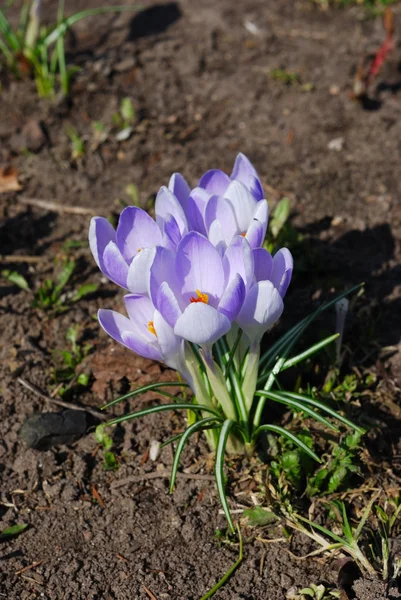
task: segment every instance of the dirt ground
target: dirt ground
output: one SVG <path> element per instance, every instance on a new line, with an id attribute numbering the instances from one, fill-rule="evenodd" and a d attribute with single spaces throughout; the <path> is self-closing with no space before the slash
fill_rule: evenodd
<path id="1" fill-rule="evenodd" d="M 34 413 L 61 409 L 21 386 L 20 378 L 51 396 L 56 352 L 66 349 L 66 331 L 72 325 L 80 325 L 80 340 L 92 346 L 84 365 L 92 377 L 90 388 L 73 388 L 63 399 L 96 408 L 137 384 L 173 378 L 164 368 L 125 352 L 103 334 L 93 317 L 99 307 L 122 308 L 122 293 L 102 278 L 85 244 L 66 250 L 65 242 L 86 240 L 90 215 L 117 215 L 130 200 L 125 188 L 135 183 L 144 207 L 175 170 L 181 172 L 193 186 L 209 167 L 230 171 L 237 152 L 246 153 L 260 173 L 272 207 L 284 194 L 292 200 L 292 223 L 305 240 L 294 247 L 295 273 L 281 323 L 283 328 L 308 312 L 323 298 L 365 280 L 366 288 L 357 320 L 352 314 L 344 343 L 352 349 L 353 365 L 377 373 L 386 392 L 383 406 L 377 398 L 361 407 L 379 423 L 372 461 L 382 465 L 392 486 L 399 487 L 401 446 L 400 350 L 401 314 L 401 103 L 401 40 L 370 90 L 371 102 L 363 105 L 349 97 L 360 57 L 376 51 L 385 37 L 381 17 L 369 18 L 361 7 L 323 10 L 309 1 L 223 0 L 153 4 L 144 0 L 145 13 L 101 16 L 78 24 L 68 39 L 68 62 L 79 66 L 69 99 L 38 100 L 33 80 L 16 81 L 1 72 L 0 166 L 16 168 L 21 191 L 0 194 L 0 268 L 15 270 L 25 276 L 33 290 L 54 273 L 54 261 L 67 253 L 79 264 L 67 290 L 88 282 L 99 284 L 99 290 L 56 316 L 32 305 L 32 294 L 0 279 L 0 530 L 19 522 L 30 525 L 23 534 L 0 543 L 0 598 L 66 600 L 199 599 L 237 559 L 238 546 L 218 543 L 215 529 L 226 527 L 215 492 L 207 449 L 202 440 L 186 451 L 175 494 L 169 496 L 166 476 L 172 457 L 167 447 L 155 463 L 146 457 L 151 440 L 164 440 L 183 424 L 179 417 L 165 413 L 139 422 L 129 422 L 115 431 L 115 450 L 121 465 L 117 471 L 105 472 L 92 428 L 77 442 L 43 451 L 28 449 L 19 434 L 23 422 Z M 285 600 L 289 591 L 320 581 L 336 584 L 338 569 L 332 561 L 323 559 L 296 560 L 314 547 L 297 535 L 288 543 L 264 543 L 248 536 L 243 564 L 216 597 L 222 600 Z M 395 586 L 359 579 L 350 597 L 367 600 L 401 597 Z M 113 117 L 125 97 L 131 98 L 135 108 L 134 130 L 128 140 L 118 142 Z M 72 126 L 85 141 L 85 155 L 73 158 L 67 133 Z M 115 412 L 147 406 L 158 396 L 145 395 L 127 402 Z M 99 4 L 96 0 L 66 2 L 68 13 Z M 109 134 L 102 143 L 95 142 L 93 122 L 102 122 Z M 26 202 L 26 198 L 55 202 L 60 210 L 50 211 Z M 298 75 L 292 83 L 271 75 L 276 68 Z M 31 265 L 3 257 L 39 256 Z M 401 13 L 395 5 L 396 34 L 401 35 Z M 63 212 L 65 206 L 80 207 L 83 214 Z M 228 473 L 231 483 L 242 473 Z M 47 1 L 49 19 L 55 6 Z"/>

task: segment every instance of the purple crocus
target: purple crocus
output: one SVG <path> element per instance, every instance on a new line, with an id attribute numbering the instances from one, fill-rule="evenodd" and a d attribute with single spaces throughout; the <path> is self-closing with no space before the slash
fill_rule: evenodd
<path id="1" fill-rule="evenodd" d="M 157 309 L 178 336 L 201 346 L 210 346 L 218 339 L 230 330 L 232 321 L 237 317 L 245 297 L 245 285 L 240 273 L 225 273 L 221 255 L 209 240 L 197 232 L 189 232 L 179 243 L 175 254 L 165 249 L 158 249 L 152 266 L 150 270 L 149 293 Z"/>
<path id="2" fill-rule="evenodd" d="M 236 159 L 233 171 L 230 177 L 220 170 L 211 170 L 204 174 L 200 180 L 198 186 L 190 193 L 187 204 L 187 216 L 190 227 L 207 236 L 222 254 L 235 236 L 239 234 L 247 238 L 252 248 L 261 246 L 266 234 L 268 218 L 268 205 L 265 199 L 261 183 L 256 171 L 250 162 L 243 154 L 239 154 Z"/>
<path id="3" fill-rule="evenodd" d="M 124 297 L 125 305 L 129 318 L 113 310 L 100 309 L 98 313 L 99 321 L 102 327 L 113 339 L 146 358 L 163 362 L 172 368 L 186 374 L 186 370 L 184 366 L 184 341 L 175 335 L 173 331 L 148 297 L 130 294 Z"/>

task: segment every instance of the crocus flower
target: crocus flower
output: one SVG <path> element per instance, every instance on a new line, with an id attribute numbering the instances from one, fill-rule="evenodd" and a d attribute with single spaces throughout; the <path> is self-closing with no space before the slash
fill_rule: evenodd
<path id="1" fill-rule="evenodd" d="M 210 346 L 219 338 L 230 330 L 232 321 L 237 317 L 245 297 L 245 285 L 240 273 L 225 274 L 222 257 L 210 241 L 197 232 L 189 232 L 179 243 L 175 254 L 165 249 L 158 249 L 150 271 L 149 286 L 149 293 L 157 309 L 178 336 L 196 344 Z"/>
<path id="2" fill-rule="evenodd" d="M 188 377 L 184 364 L 184 341 L 175 335 L 173 331 L 148 297 L 131 294 L 124 296 L 125 305 L 129 318 L 113 310 L 99 309 L 98 318 L 102 327 L 113 339 L 137 353 L 146 358 L 163 362 L 167 365 Z"/>
<path id="3" fill-rule="evenodd" d="M 259 178 L 254 168 L 249 161 L 243 154 L 238 154 L 233 171 L 230 177 L 220 170 L 212 170 L 203 175 L 197 187 L 189 195 L 187 206 L 187 214 L 190 227 L 206 235 L 222 254 L 235 236 L 239 234 L 247 238 L 252 248 L 261 246 L 266 234 L 268 218 L 268 207 Z"/>

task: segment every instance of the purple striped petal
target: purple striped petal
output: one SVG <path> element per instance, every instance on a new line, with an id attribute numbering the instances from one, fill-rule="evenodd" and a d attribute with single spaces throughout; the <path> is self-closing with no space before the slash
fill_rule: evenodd
<path id="1" fill-rule="evenodd" d="M 225 315 L 219 312 L 210 305 L 201 302 L 195 303 L 189 305 L 178 319 L 174 329 L 175 334 L 191 342 L 201 345 L 207 345 L 212 344 L 229 331 L 231 327 L 231 322 Z"/>
<path id="2" fill-rule="evenodd" d="M 254 219 L 251 224 L 246 233 L 245 237 L 249 243 L 249 244 L 252 249 L 256 248 L 261 247 L 265 238 L 266 231 L 266 227 L 260 222 Z"/>
<path id="3" fill-rule="evenodd" d="M 225 284 L 227 285 L 235 276 L 237 274 L 241 275 L 247 289 L 250 287 L 253 281 L 254 273 L 254 262 L 251 248 L 247 240 L 242 236 L 236 236 L 226 251 L 223 260 L 223 264 L 225 275 Z"/>
<path id="4" fill-rule="evenodd" d="M 260 200 L 264 198 L 264 194 L 261 182 L 255 169 L 247 157 L 240 152 L 236 158 L 231 178 L 233 180 L 237 180 L 243 183 L 250 191 L 256 200 Z"/>
<path id="5" fill-rule="evenodd" d="M 179 288 L 183 297 L 184 301 L 188 302 L 197 290 L 208 295 L 210 304 L 216 303 L 223 293 L 224 287 L 224 272 L 221 258 L 218 252 L 208 239 L 196 232 L 191 232 L 183 238 L 178 247 L 176 257 L 176 270 Z"/>
<path id="6" fill-rule="evenodd" d="M 110 241 L 116 242 L 116 232 L 108 220 L 102 217 L 93 217 L 90 222 L 89 235 L 89 243 L 92 254 L 100 270 L 106 275 L 103 259 L 103 255 L 106 247 Z"/>
<path id="7" fill-rule="evenodd" d="M 231 204 L 222 197 L 220 196 L 212 196 L 207 204 L 205 212 L 205 221 L 206 227 L 210 235 L 210 228 L 212 223 L 216 220 L 220 222 L 226 244 L 230 243 L 234 235 L 238 233 L 236 219 Z"/>
<path id="8" fill-rule="evenodd" d="M 172 327 L 174 327 L 178 319 L 182 313 L 177 299 L 167 282 L 162 283 L 157 292 L 155 305 L 167 323 Z"/>
<path id="9" fill-rule="evenodd" d="M 205 209 L 210 198 L 210 194 L 203 189 L 197 187 L 192 190 L 188 200 L 188 213 L 187 211 L 188 225 L 190 230 L 196 231 L 204 235 L 207 235 L 207 233 L 204 221 L 204 217 Z"/>
<path id="10" fill-rule="evenodd" d="M 159 288 L 163 282 L 167 281 L 175 292 L 177 289 L 177 284 L 175 274 L 175 255 L 171 250 L 161 247 L 157 247 L 155 253 L 154 258 L 148 273 L 149 282 L 148 293 L 156 307 L 156 301 Z"/>
<path id="11" fill-rule="evenodd" d="M 174 173 L 171 177 L 169 182 L 168 189 L 175 195 L 179 202 L 185 214 L 187 213 L 187 209 L 188 199 L 190 192 L 190 188 L 187 182 L 183 176 L 179 173 Z"/>
<path id="12" fill-rule="evenodd" d="M 242 278 L 239 274 L 236 274 L 227 287 L 218 306 L 218 311 L 222 313 L 231 321 L 235 319 L 240 311 L 244 301 L 246 290 L 244 282 Z"/>
<path id="13" fill-rule="evenodd" d="M 282 299 L 274 285 L 269 281 L 261 281 L 252 286 L 247 294 L 241 310 L 237 318 L 237 322 L 247 335 L 251 342 L 259 342 L 264 334 L 280 317 L 284 307 Z"/>
<path id="14" fill-rule="evenodd" d="M 211 194 L 223 196 L 230 182 L 230 178 L 222 171 L 216 169 L 207 171 L 201 178 L 198 185 L 205 190 Z"/>
<path id="15" fill-rule="evenodd" d="M 212 223 L 209 229 L 208 239 L 217 250 L 221 256 L 223 256 L 227 246 L 225 240 L 221 223 L 217 220 L 212 222 Z"/>
<path id="16" fill-rule="evenodd" d="M 178 225 L 181 235 L 184 235 L 188 230 L 186 217 L 182 208 L 177 198 L 167 187 L 163 186 L 159 191 L 156 198 L 155 207 L 156 221 L 162 230 L 164 221 L 168 215 L 172 215 L 175 219 Z"/>
<path id="17" fill-rule="evenodd" d="M 154 313 L 153 322 L 155 330 L 157 334 L 157 339 L 160 351 L 163 361 L 168 366 L 172 368 L 178 368 L 178 363 L 177 356 L 180 352 L 182 344 L 182 339 L 175 334 L 173 329 L 165 320 L 157 310 Z"/>
<path id="18" fill-rule="evenodd" d="M 131 324 L 131 330 L 151 342 L 154 341 L 154 335 L 148 329 L 149 322 L 153 321 L 154 310 L 155 310 L 152 302 L 148 297 L 136 294 L 128 294 L 124 296 L 124 302 Z"/>
<path id="19" fill-rule="evenodd" d="M 143 209 L 133 206 L 128 206 L 121 213 L 116 233 L 116 238 L 117 244 L 123 256 L 127 262 L 130 262 L 135 255 L 143 248 L 151 247 L 162 243 L 162 237 L 159 226 L 156 223 Z"/>
<path id="20" fill-rule="evenodd" d="M 181 232 L 177 222 L 173 215 L 170 214 L 165 217 L 164 224 L 163 246 L 174 251 L 182 238 Z"/>
<path id="21" fill-rule="evenodd" d="M 256 281 L 269 280 L 271 279 L 271 277 L 273 266 L 273 259 L 270 253 L 266 249 L 262 248 L 256 248 L 253 250 L 254 266 L 254 272 Z"/>
<path id="22" fill-rule="evenodd" d="M 126 317 L 112 310 L 100 309 L 98 313 L 99 322 L 105 332 L 118 342 L 139 354 L 147 358 L 155 360 L 161 360 L 161 356 L 158 348 L 153 345 L 134 331 L 130 320 Z"/>
<path id="23" fill-rule="evenodd" d="M 132 293 L 145 295 L 149 293 L 150 281 L 150 270 L 156 254 L 156 247 L 152 248 L 145 248 L 133 258 L 128 270 L 127 283 L 127 289 Z"/>
<path id="24" fill-rule="evenodd" d="M 237 233 L 246 233 L 252 221 L 255 212 L 256 202 L 249 190 L 245 186 L 245 185 L 238 181 L 232 181 L 225 192 L 224 196 L 230 203 L 234 211 L 237 227 Z"/>
<path id="25" fill-rule="evenodd" d="M 103 256 L 104 273 L 113 281 L 122 287 L 127 289 L 127 284 L 128 266 L 115 242 L 109 242 L 104 251 Z"/>
<path id="26" fill-rule="evenodd" d="M 286 293 L 291 280 L 293 269 L 293 259 L 291 253 L 287 248 L 282 248 L 273 256 L 273 268 L 271 278 L 271 280 L 283 299 Z"/>

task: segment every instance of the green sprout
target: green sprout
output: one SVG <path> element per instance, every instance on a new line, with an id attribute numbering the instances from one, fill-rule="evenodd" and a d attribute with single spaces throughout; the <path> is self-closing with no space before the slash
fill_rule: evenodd
<path id="1" fill-rule="evenodd" d="M 63 366 L 54 369 L 54 379 L 56 384 L 70 384 L 74 381 L 85 388 L 89 382 L 89 374 L 82 372 L 76 375 L 77 368 L 87 356 L 91 349 L 91 344 L 79 344 L 78 340 L 80 325 L 68 327 L 66 338 L 70 345 L 70 349 L 61 351 L 56 353 L 61 355 Z M 67 390 L 69 388 L 64 385 L 58 388 L 58 394 L 62 396 Z"/>
<path id="2" fill-rule="evenodd" d="M 96 427 L 95 434 L 95 439 L 103 448 L 104 453 L 103 454 L 104 459 L 103 466 L 104 471 L 116 471 L 119 467 L 119 463 L 115 455 L 111 450 L 113 445 L 113 441 L 111 437 L 105 432 L 105 425 L 101 424 Z"/>
<path id="3" fill-rule="evenodd" d="M 74 162 L 80 159 L 85 155 L 85 143 L 84 139 L 80 136 L 74 127 L 69 127 L 67 130 L 67 135 L 71 143 L 71 158 Z"/>

